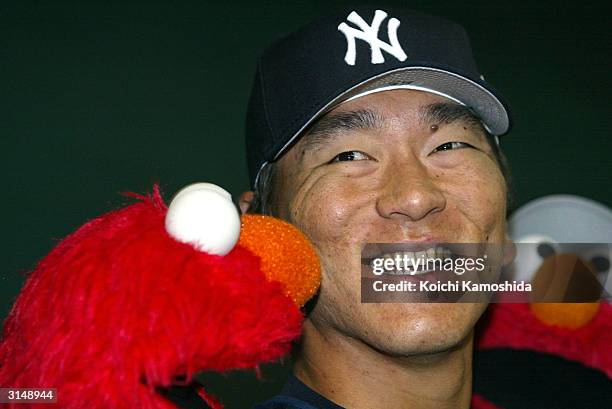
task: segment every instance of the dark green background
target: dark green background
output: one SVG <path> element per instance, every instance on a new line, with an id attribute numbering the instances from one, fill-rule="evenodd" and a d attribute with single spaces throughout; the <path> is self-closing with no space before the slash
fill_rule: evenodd
<path id="1" fill-rule="evenodd" d="M 127 190 L 146 192 L 157 181 L 168 196 L 187 183 L 212 180 L 237 195 L 248 187 L 243 147 L 244 115 L 257 55 L 272 40 L 323 13 L 333 4 L 325 1 L 281 2 L 78 2 L 56 1 L 47 3 L 3 2 L 0 6 L 0 117 L 5 235 L 0 276 L 0 317 L 7 313 L 28 271 L 57 241 L 87 220 L 126 202 L 118 193 Z M 539 196 L 557 193 L 579 194 L 612 206 L 610 139 L 610 50 L 609 19 L 600 2 L 538 2 L 532 5 L 490 1 L 384 1 L 377 5 L 403 5 L 456 20 L 468 28 L 482 73 L 507 97 L 513 108 L 515 128 L 501 141 L 513 168 L 518 206 Z M 237 393 L 226 390 L 220 393 L 232 407 L 239 407 L 274 390 L 276 384 L 272 382 Z M 241 383 L 231 383 L 236 390 L 248 388 Z M 272 369 L 270 379 L 283 377 Z M 333 5 L 357 4 L 342 1 Z"/>

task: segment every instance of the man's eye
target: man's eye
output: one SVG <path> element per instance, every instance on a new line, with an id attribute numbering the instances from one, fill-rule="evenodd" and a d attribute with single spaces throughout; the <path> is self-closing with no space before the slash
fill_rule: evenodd
<path id="1" fill-rule="evenodd" d="M 432 151 L 434 152 L 450 150 L 451 150 L 463 148 L 474 148 L 474 146 L 464 142 L 451 141 L 453 142 L 447 142 L 439 146 Z"/>
<path id="2" fill-rule="evenodd" d="M 369 160 L 370 156 L 360 151 L 347 151 L 339 154 L 334 157 L 330 162 L 351 161 Z"/>

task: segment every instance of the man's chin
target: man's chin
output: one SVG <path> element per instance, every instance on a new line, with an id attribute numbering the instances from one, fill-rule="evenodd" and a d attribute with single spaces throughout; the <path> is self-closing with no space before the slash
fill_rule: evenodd
<path id="1" fill-rule="evenodd" d="M 372 330 L 364 333 L 364 341 L 372 347 L 377 350 L 391 356 L 410 356 L 445 353 L 456 349 L 464 345 L 472 336 L 474 325 L 486 307 L 486 305 L 480 304 L 426 303 L 422 304 L 377 304 L 378 308 L 376 322 L 370 322 Z M 380 320 L 384 320 L 385 326 L 375 324 Z M 368 320 L 373 319 L 372 315 L 368 314 Z M 383 316 L 379 315 L 384 311 Z"/>

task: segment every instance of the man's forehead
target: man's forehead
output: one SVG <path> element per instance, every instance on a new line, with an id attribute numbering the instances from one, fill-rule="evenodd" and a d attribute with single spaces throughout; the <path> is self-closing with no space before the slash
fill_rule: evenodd
<path id="1" fill-rule="evenodd" d="M 403 90 L 392 90 L 369 95 L 348 101 L 340 104 L 319 119 L 306 130 L 298 145 L 301 151 L 318 148 L 322 144 L 329 141 L 331 136 L 352 131 L 380 129 L 391 122 L 399 120 L 405 124 L 410 122 L 414 126 L 426 127 L 433 125 L 442 126 L 453 123 L 459 122 L 463 125 L 484 136 L 485 132 L 480 120 L 470 108 L 440 96 L 421 91 Z"/>

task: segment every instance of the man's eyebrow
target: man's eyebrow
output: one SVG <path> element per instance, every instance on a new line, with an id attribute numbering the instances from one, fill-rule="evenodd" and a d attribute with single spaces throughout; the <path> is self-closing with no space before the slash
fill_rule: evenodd
<path id="1" fill-rule="evenodd" d="M 301 148 L 302 154 L 306 151 L 316 149 L 327 143 L 336 136 L 342 133 L 359 130 L 378 129 L 382 128 L 384 120 L 380 115 L 371 110 L 363 109 L 361 110 L 340 112 L 326 115 L 317 121 L 307 130 L 303 140 Z"/>
<path id="2" fill-rule="evenodd" d="M 428 125 L 449 124 L 456 121 L 461 121 L 475 130 L 485 133 L 485 131 L 480 119 L 469 107 L 455 103 L 442 102 L 426 105 L 421 107 L 419 113 L 419 119 L 423 125 Z"/>

